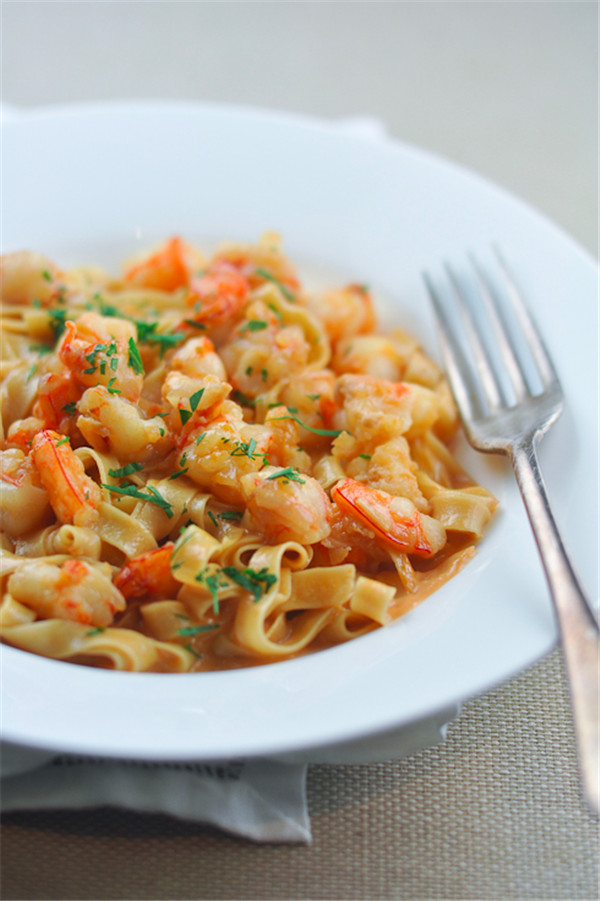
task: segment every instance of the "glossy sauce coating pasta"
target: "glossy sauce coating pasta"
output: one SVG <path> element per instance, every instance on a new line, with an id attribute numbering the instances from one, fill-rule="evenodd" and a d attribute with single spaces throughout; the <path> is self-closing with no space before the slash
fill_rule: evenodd
<path id="1" fill-rule="evenodd" d="M 182 672 L 229 668 L 281 660 L 352 639 L 389 622 L 441 585 L 468 561 L 496 506 L 495 498 L 469 478 L 448 450 L 458 422 L 448 386 L 439 369 L 404 331 L 378 336 L 371 297 L 366 286 L 354 285 L 308 294 L 272 233 L 253 246 L 225 244 L 209 259 L 177 237 L 127 267 L 119 279 L 93 267 L 63 271 L 39 253 L 23 252 L 2 257 L 2 303 L 0 526 L 2 530 L 0 638 L 14 647 L 55 659 L 134 671 Z"/>

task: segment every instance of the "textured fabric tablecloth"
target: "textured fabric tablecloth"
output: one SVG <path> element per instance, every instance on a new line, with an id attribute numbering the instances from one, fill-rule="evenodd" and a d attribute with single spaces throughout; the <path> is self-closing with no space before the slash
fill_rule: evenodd
<path id="1" fill-rule="evenodd" d="M 443 744 L 402 760 L 373 765 L 309 767 L 308 792 L 314 839 L 310 846 L 258 845 L 163 816 L 144 816 L 106 808 L 92 811 L 31 812 L 6 815 L 1 832 L 2 899 L 301 899 L 521 899 L 598 899 L 598 822 L 584 806 L 579 789 L 566 687 L 560 654 L 557 650 L 542 662 L 502 687 L 466 704 Z"/>

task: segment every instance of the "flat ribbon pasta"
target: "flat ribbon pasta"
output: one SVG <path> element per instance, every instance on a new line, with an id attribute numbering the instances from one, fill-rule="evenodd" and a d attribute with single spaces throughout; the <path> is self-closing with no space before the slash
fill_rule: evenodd
<path id="1" fill-rule="evenodd" d="M 316 292 L 307 290 L 273 232 L 253 244 L 225 243 L 208 256 L 177 236 L 126 264 L 118 277 L 94 266 L 64 269 L 40 253 L 24 251 L 1 257 L 2 307 L 0 318 L 0 639 L 18 649 L 62 661 L 137 672 L 200 672 L 283 660 L 354 639 L 399 617 L 467 565 L 494 514 L 498 501 L 463 470 L 451 449 L 459 418 L 445 377 L 416 341 L 398 328 L 378 335 L 373 300 L 367 285 L 358 283 Z"/>

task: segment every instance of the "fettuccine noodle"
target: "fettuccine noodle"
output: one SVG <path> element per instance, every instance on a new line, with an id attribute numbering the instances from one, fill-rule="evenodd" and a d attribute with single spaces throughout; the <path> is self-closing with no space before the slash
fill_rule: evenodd
<path id="1" fill-rule="evenodd" d="M 282 252 L 277 234 L 267 234 L 254 246 L 227 244 L 209 258 L 177 237 L 128 265 L 118 280 L 97 267 L 63 270 L 39 253 L 19 252 L 2 257 L 0 569 L 0 639 L 16 648 L 57 660 L 132 671 L 183 672 L 233 668 L 283 660 L 349 640 L 391 622 L 453 576 L 471 557 L 497 503 L 461 469 L 448 446 L 459 425 L 445 377 L 414 340 L 401 331 L 377 335 L 370 291 L 362 284 L 309 294 Z"/>

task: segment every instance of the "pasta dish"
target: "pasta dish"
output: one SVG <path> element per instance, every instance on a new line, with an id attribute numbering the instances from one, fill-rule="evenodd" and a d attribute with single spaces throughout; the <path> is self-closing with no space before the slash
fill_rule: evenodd
<path id="1" fill-rule="evenodd" d="M 315 292 L 304 289 L 276 234 L 268 233 L 256 245 L 225 244 L 209 256 L 177 237 L 126 265 L 119 279 L 94 266 L 63 270 L 40 253 L 20 251 L 2 257 L 2 304 L 0 500 L 1 556 L 0 640 L 16 648 L 57 660 L 122 670 L 183 673 L 269 663 L 334 646 L 391 622 L 448 580 L 470 560 L 498 502 L 464 472 L 450 450 L 459 423 L 446 379 L 413 338 L 401 330 L 378 334 L 369 286 L 358 284 Z"/>

